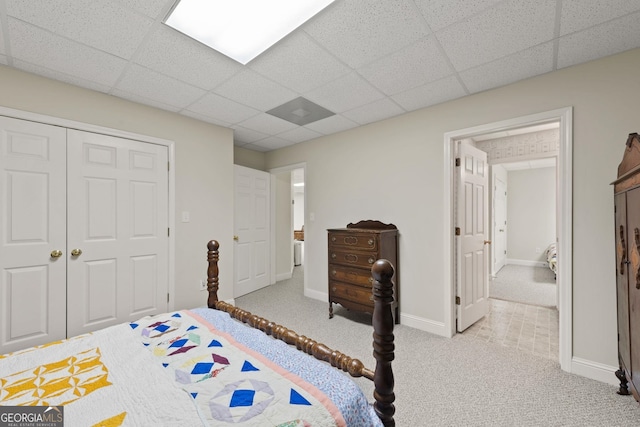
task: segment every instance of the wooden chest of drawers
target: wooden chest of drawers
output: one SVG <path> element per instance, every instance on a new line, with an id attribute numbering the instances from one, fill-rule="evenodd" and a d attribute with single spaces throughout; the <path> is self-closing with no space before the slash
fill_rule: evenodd
<path id="1" fill-rule="evenodd" d="M 348 309 L 373 314 L 373 305 L 371 268 L 374 262 L 379 259 L 386 259 L 390 261 L 396 270 L 393 278 L 394 284 L 394 302 L 392 306 L 395 322 L 399 322 L 398 311 L 398 230 L 393 224 L 384 224 L 378 221 L 361 221 L 355 224 L 349 224 L 346 228 L 328 229 L 328 274 L 329 318 L 333 318 L 333 303 L 337 303 Z"/>

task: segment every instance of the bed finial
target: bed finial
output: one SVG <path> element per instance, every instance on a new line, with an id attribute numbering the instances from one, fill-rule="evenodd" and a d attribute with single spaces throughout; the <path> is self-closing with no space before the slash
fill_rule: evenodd
<path id="1" fill-rule="evenodd" d="M 396 410 L 393 404 L 395 400 L 394 387 L 394 377 L 391 364 L 394 359 L 394 320 L 391 305 L 394 300 L 392 278 L 394 274 L 394 267 L 387 259 L 379 259 L 372 265 L 374 308 L 372 323 L 374 330 L 373 355 L 376 360 L 374 380 L 375 389 L 374 394 L 375 401 L 374 408 L 376 413 L 386 427 L 395 427 L 393 416 Z"/>
<path id="2" fill-rule="evenodd" d="M 215 240 L 210 240 L 207 245 L 208 250 L 207 255 L 208 266 L 207 273 L 207 289 L 209 294 L 208 297 L 207 304 L 209 308 L 215 308 L 215 305 L 218 301 L 218 297 L 217 293 L 219 284 L 218 274 L 219 275 L 218 263 L 219 257 L 219 243 Z"/>

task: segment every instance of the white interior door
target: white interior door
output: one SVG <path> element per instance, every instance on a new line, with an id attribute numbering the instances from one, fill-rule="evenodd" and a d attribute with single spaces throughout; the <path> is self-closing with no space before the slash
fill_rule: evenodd
<path id="1" fill-rule="evenodd" d="M 507 183 L 497 177 L 494 179 L 494 190 L 493 194 L 494 210 L 493 212 L 494 216 L 494 232 L 492 241 L 494 257 L 493 271 L 497 273 L 506 264 L 507 254 Z"/>
<path id="2" fill-rule="evenodd" d="M 487 314 L 489 310 L 488 297 L 488 253 L 487 248 L 488 224 L 488 166 L 486 160 L 486 153 L 476 148 L 466 144 L 459 144 L 458 153 L 460 164 L 456 169 L 458 173 L 457 200 L 457 226 L 460 230 L 456 245 L 457 265 L 457 293 L 459 300 L 457 307 L 457 330 L 461 332 Z"/>
<path id="3" fill-rule="evenodd" d="M 235 274 L 234 297 L 238 297 L 254 291 L 269 285 L 270 269 L 270 174 L 265 172 L 235 165 L 235 172 L 234 238 L 235 242 L 234 258 L 235 266 Z"/>
<path id="4" fill-rule="evenodd" d="M 67 296 L 68 300 L 67 318 L 69 336 L 76 335 L 119 323 L 166 311 L 168 295 L 168 149 L 164 146 L 75 130 L 68 130 L 68 245 L 69 251 Z M 82 251 L 74 256 L 73 250 Z"/>
<path id="5" fill-rule="evenodd" d="M 65 312 L 66 308 L 66 221 L 65 215 L 66 181 L 65 171 L 66 157 L 66 129 L 5 117 L 0 117 L 0 346 L 0 354 L 65 338 L 66 334 Z"/>

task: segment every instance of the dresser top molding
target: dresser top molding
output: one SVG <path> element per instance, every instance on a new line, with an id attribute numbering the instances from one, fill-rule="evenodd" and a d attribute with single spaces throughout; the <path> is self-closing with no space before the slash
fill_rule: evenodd
<path id="1" fill-rule="evenodd" d="M 618 167 L 617 179 L 611 184 L 615 185 L 615 193 L 626 190 L 636 186 L 640 185 L 640 177 L 634 177 L 636 175 L 640 172 L 640 136 L 636 133 L 630 133 L 625 145 L 626 146 L 622 160 Z"/>

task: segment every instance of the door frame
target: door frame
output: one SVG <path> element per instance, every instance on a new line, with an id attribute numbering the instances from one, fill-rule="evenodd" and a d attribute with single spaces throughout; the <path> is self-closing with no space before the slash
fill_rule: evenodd
<path id="1" fill-rule="evenodd" d="M 451 338 L 456 332 L 455 288 L 454 273 L 454 221 L 453 217 L 454 179 L 454 144 L 456 140 L 483 134 L 549 122 L 559 122 L 560 141 L 557 165 L 558 169 L 557 195 L 558 199 L 556 215 L 557 219 L 558 257 L 559 261 L 557 278 L 558 282 L 559 338 L 559 359 L 561 369 L 571 373 L 572 351 L 572 113 L 572 106 L 558 109 L 444 133 L 444 192 L 443 205 L 444 261 L 443 265 L 444 301 L 444 330 Z"/>
<path id="2" fill-rule="evenodd" d="M 303 169 L 304 180 L 305 184 L 304 212 L 305 218 L 305 230 L 307 223 L 307 199 L 308 201 L 307 193 L 308 189 L 307 184 L 307 175 L 306 162 L 302 162 L 266 170 L 271 174 L 271 249 L 271 284 L 276 283 L 276 224 L 276 190 L 275 175 L 286 172 L 290 172 L 297 169 Z M 303 274 L 303 278 L 305 285 L 305 292 L 308 281 L 308 269 L 304 269 Z M 305 233 L 305 242 L 309 234 Z"/>
<path id="3" fill-rule="evenodd" d="M 151 143 L 167 147 L 169 163 L 168 180 L 168 228 L 174 232 L 169 232 L 168 265 L 167 267 L 169 300 L 167 304 L 167 311 L 174 311 L 175 291 L 175 181 L 175 145 L 174 141 L 164 139 L 156 137 L 85 123 L 67 119 L 0 106 L 0 115 L 8 117 L 68 128 L 95 133 L 140 141 L 140 142 Z"/>

